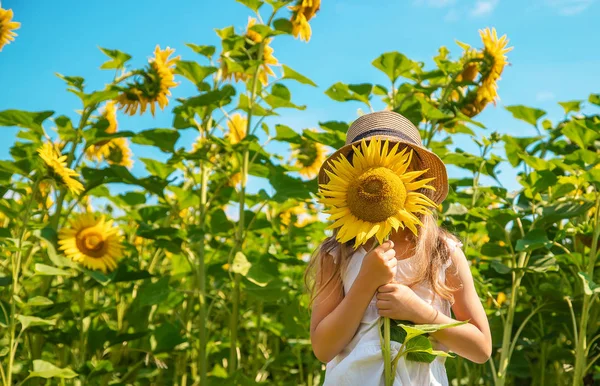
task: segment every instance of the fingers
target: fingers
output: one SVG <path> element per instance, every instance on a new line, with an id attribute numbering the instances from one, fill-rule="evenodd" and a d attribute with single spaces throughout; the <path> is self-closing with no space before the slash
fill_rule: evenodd
<path id="1" fill-rule="evenodd" d="M 376 248 L 383 252 L 386 252 L 390 250 L 393 250 L 394 245 L 393 241 L 389 240 L 387 240 L 379 246 Z"/>
<path id="2" fill-rule="evenodd" d="M 377 292 L 376 297 L 379 300 L 392 300 L 393 298 L 393 297 L 392 293 L 388 292 Z"/>
<path id="3" fill-rule="evenodd" d="M 389 283 L 378 287 L 378 293 L 390 293 L 395 291 L 397 286 L 397 284 L 395 283 Z"/>
<path id="4" fill-rule="evenodd" d="M 379 310 L 390 310 L 392 307 L 392 302 L 388 300 L 377 300 L 376 305 Z"/>

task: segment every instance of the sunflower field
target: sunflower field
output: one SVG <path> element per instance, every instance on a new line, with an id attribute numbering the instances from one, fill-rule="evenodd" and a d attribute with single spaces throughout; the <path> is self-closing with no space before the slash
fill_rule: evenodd
<path id="1" fill-rule="evenodd" d="M 311 40 L 311 22 L 321 8 L 321 0 L 237 0 L 248 8 L 248 25 L 242 30 L 231 26 L 216 30 L 221 45 L 188 44 L 186 53 L 158 45 L 143 68 L 132 68 L 128 53 L 102 47 L 107 84 L 102 89 L 88 90 L 82 77 L 59 75 L 69 92 L 78 97 L 77 120 L 66 115 L 71 112 L 0 110 L 0 126 L 20 128 L 6 160 L 0 160 L 0 254 L 0 385 L 320 385 L 325 367 L 312 354 L 309 333 L 310 315 L 303 277 L 308 257 L 325 237 L 327 224 L 317 201 L 316 173 L 326 156 L 344 144 L 350 117 L 332 117 L 315 128 L 290 128 L 277 120 L 291 109 L 305 109 L 293 101 L 289 87 L 317 87 L 308 74 L 301 74 L 277 59 L 271 44 L 276 39 L 288 39 L 287 44 L 304 44 Z M 374 74 L 386 76 L 386 84 L 331 82 L 324 91 L 333 101 L 360 103 L 365 112 L 380 106 L 403 114 L 419 127 L 425 144 L 462 174 L 450 176 L 450 194 L 439 210 L 441 224 L 460 237 L 493 331 L 494 351 L 491 359 L 481 366 L 455 356 L 445 362 L 452 385 L 590 385 L 600 383 L 600 273 L 598 257 L 600 242 L 600 93 L 563 103 L 564 119 L 552 123 L 543 110 L 519 105 L 506 107 L 515 118 L 536 128 L 537 136 L 517 137 L 486 129 L 476 116 L 497 102 L 499 81 L 511 54 L 507 38 L 488 28 L 473 34 L 473 45 L 460 42 L 453 52 L 442 46 L 428 66 L 393 50 L 371 59 Z M 154 115 L 158 108 L 172 112 L 172 127 L 120 131 L 119 116 Z M 18 15 L 0 7 L 0 51 L 18 43 Z M 149 172 L 145 177 L 133 175 L 131 143 L 154 149 L 162 158 L 134 158 Z M 497 172 L 501 164 L 517 171 L 519 190 L 508 192 Z M 453 143 L 453 134 L 466 135 L 480 150 L 471 154 Z M 170 91 L 183 82 L 191 82 L 196 94 L 174 99 Z M 270 153 L 264 145 L 274 141 L 287 145 L 289 154 Z M 251 194 L 247 189 L 249 176 L 270 187 Z M 183 143 L 182 132 L 195 132 L 195 143 Z M 127 186 L 126 192 L 114 193 L 115 185 Z"/>

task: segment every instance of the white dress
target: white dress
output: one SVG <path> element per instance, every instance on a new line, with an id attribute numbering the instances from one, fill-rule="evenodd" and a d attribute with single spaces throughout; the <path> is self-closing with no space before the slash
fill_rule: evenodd
<path id="1" fill-rule="evenodd" d="M 346 348 L 328 363 L 326 367 L 324 386 L 375 386 L 384 385 L 384 367 L 378 328 L 378 310 L 376 306 L 376 297 L 374 297 L 367 308 L 355 335 Z M 445 367 L 445 357 L 438 357 L 431 363 L 408 361 L 403 356 L 398 362 L 393 386 L 425 386 L 429 385 L 444 386 L 449 385 Z M 348 292 L 357 276 L 367 251 L 361 247 L 354 252 L 342 277 L 344 289 L 344 294 Z M 432 302 L 433 290 L 426 284 L 420 283 L 412 287 L 415 293 L 445 315 L 450 316 L 450 302 L 437 295 Z M 413 258 L 398 260 L 396 282 L 405 283 L 410 276 Z M 391 341 L 391 348 L 392 359 L 397 354 L 401 345 L 397 342 Z M 433 349 L 448 351 L 445 346 L 431 337 Z M 450 264 L 450 259 L 440 272 L 440 281 L 445 281 L 445 271 Z M 462 243 L 448 240 L 451 250 L 456 247 L 462 247 Z"/>

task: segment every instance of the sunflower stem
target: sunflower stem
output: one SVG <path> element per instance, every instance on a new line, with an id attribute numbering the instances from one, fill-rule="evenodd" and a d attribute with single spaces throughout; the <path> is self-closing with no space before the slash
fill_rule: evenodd
<path id="1" fill-rule="evenodd" d="M 21 228 L 17 240 L 18 244 L 16 254 L 11 254 L 12 281 L 11 289 L 10 302 L 9 341 L 8 365 L 6 371 L 6 385 L 12 385 L 12 377 L 14 361 L 18 345 L 18 336 L 15 337 L 17 320 L 16 319 L 16 304 L 15 297 L 19 291 L 19 279 L 20 269 L 23 251 L 23 243 L 28 227 L 27 227 L 30 217 L 31 207 L 38 189 L 41 180 L 37 177 L 31 191 L 31 195 L 26 205 L 26 209 L 22 218 Z"/>
<path id="2" fill-rule="evenodd" d="M 384 346 L 382 350 L 383 351 L 384 369 L 385 382 L 385 386 L 389 386 L 393 385 L 393 379 L 391 371 L 391 349 L 390 318 L 384 317 L 383 321 L 384 325 Z"/>

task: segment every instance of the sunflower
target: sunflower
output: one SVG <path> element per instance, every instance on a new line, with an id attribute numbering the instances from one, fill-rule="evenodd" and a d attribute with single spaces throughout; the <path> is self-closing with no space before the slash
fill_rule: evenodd
<path id="1" fill-rule="evenodd" d="M 50 142 L 45 142 L 37 151 L 40 156 L 47 166 L 49 170 L 58 181 L 66 186 L 70 190 L 72 194 L 79 194 L 84 188 L 80 182 L 73 178 L 80 176 L 75 171 L 67 167 L 66 162 L 67 156 L 60 155 L 54 148 L 53 144 Z"/>
<path id="2" fill-rule="evenodd" d="M 301 203 L 292 207 L 282 211 L 279 216 L 282 225 L 281 228 L 283 230 L 290 227 L 292 216 L 295 215 L 297 220 L 293 223 L 295 227 L 300 228 L 305 226 L 318 220 L 318 216 L 309 213 L 309 208 L 314 210 L 314 205 L 310 204 L 306 205 L 306 203 Z"/>
<path id="3" fill-rule="evenodd" d="M 106 221 L 104 216 L 97 217 L 91 213 L 85 213 L 77 216 L 69 222 L 70 227 L 61 229 L 59 233 L 59 249 L 63 251 L 67 257 L 76 262 L 80 263 L 86 267 L 93 270 L 99 270 L 105 273 L 114 270 L 117 266 L 117 262 L 122 258 L 122 236 L 119 235 L 119 229 L 113 226 L 113 220 Z"/>
<path id="4" fill-rule="evenodd" d="M 355 248 L 366 243 L 374 234 L 381 244 L 393 229 L 408 227 L 416 236 L 417 232 L 416 225 L 423 225 L 415 214 L 431 214 L 429 207 L 435 208 L 437 205 L 429 198 L 416 190 L 423 189 L 435 190 L 434 186 L 426 185 L 435 178 L 418 179 L 429 169 L 407 172 L 412 160 L 413 150 L 407 152 L 408 146 L 397 152 L 400 143 L 396 143 L 388 154 L 389 141 L 374 138 L 368 142 L 363 138 L 358 146 L 353 146 L 354 154 L 352 164 L 343 156 L 330 162 L 331 170 L 324 169 L 331 180 L 327 183 L 319 185 L 319 199 L 326 208 L 325 213 L 330 214 L 329 220 L 336 221 L 325 229 L 339 228 L 336 238 L 343 243 L 355 238 Z"/>
<path id="5" fill-rule="evenodd" d="M 126 138 L 115 138 L 110 141 L 109 146 L 109 154 L 105 157 L 106 161 L 110 164 L 124 166 L 130 169 L 133 165 L 132 152 L 129 146 L 128 142 Z"/>
<path id="6" fill-rule="evenodd" d="M 86 149 L 86 157 L 91 160 L 96 160 L 100 162 L 110 154 L 110 146 L 111 140 L 105 140 L 96 143 Z M 113 134 L 117 132 L 118 125 L 116 113 L 116 107 L 114 101 L 108 101 L 105 105 L 103 110 L 101 114 L 108 122 L 108 126 L 105 130 L 105 134 Z"/>
<path id="7" fill-rule="evenodd" d="M 508 41 L 506 34 L 498 38 L 495 28 L 491 29 L 487 28 L 479 31 L 484 47 L 482 53 L 482 62 L 480 66 L 480 71 L 482 75 L 481 81 L 481 85 L 478 90 L 477 95 L 477 101 L 480 103 L 484 102 L 487 103 L 492 102 L 496 105 L 497 93 L 497 83 L 504 68 L 508 63 L 505 54 L 512 50 L 514 47 L 506 48 Z"/>
<path id="8" fill-rule="evenodd" d="M 245 35 L 247 41 L 244 54 L 240 57 L 232 56 L 227 52 L 221 60 L 221 70 L 223 79 L 230 79 L 233 77 L 236 82 L 240 80 L 246 81 L 250 78 L 246 72 L 231 70 L 228 65 L 228 61 L 235 63 L 239 60 L 242 61 L 248 60 L 248 54 L 249 52 L 252 60 L 258 60 L 256 50 L 252 48 L 263 42 L 263 37 L 258 33 L 250 28 L 256 24 L 256 18 L 249 17 Z M 279 65 L 278 61 L 273 55 L 274 49 L 269 45 L 272 40 L 270 37 L 264 42 L 262 58 L 258 74 L 258 78 L 263 85 L 267 85 L 269 76 L 275 76 L 275 74 L 270 66 Z"/>
<path id="9" fill-rule="evenodd" d="M 310 40 L 312 32 L 309 22 L 316 14 L 320 8 L 321 0 L 299 0 L 295 6 L 290 6 L 289 9 L 292 10 L 292 15 L 290 20 L 292 24 L 292 33 L 295 38 L 301 37 L 299 38 L 307 43 Z"/>
<path id="10" fill-rule="evenodd" d="M 168 104 L 168 98 L 171 94 L 170 89 L 178 85 L 174 80 L 174 67 L 181 57 L 168 58 L 173 54 L 175 50 L 168 47 L 163 51 L 157 44 L 154 53 L 154 57 L 149 59 L 149 64 L 145 71 L 140 73 L 141 79 L 131 84 L 121 92 L 117 99 L 120 108 L 130 115 L 135 115 L 139 108 L 141 114 L 143 114 L 149 105 L 152 115 L 154 116 L 157 103 L 162 111 Z"/>
<path id="11" fill-rule="evenodd" d="M 327 159 L 327 150 L 325 146 L 320 143 L 307 139 L 303 138 L 300 144 L 291 144 L 292 151 L 290 157 L 291 159 L 295 160 L 295 166 L 300 167 L 299 174 L 307 178 L 312 179 L 316 177 L 322 164 Z"/>
<path id="12" fill-rule="evenodd" d="M 18 35 L 12 31 L 19 28 L 20 28 L 20 23 L 11 21 L 13 17 L 13 11 L 10 9 L 7 10 L 0 8 L 0 52 L 4 46 L 14 40 L 14 37 Z"/>
<path id="13" fill-rule="evenodd" d="M 246 137 L 247 123 L 247 119 L 238 113 L 234 113 L 227 122 L 227 125 L 229 130 L 226 136 L 229 140 L 231 144 L 236 144 L 242 141 Z"/>

